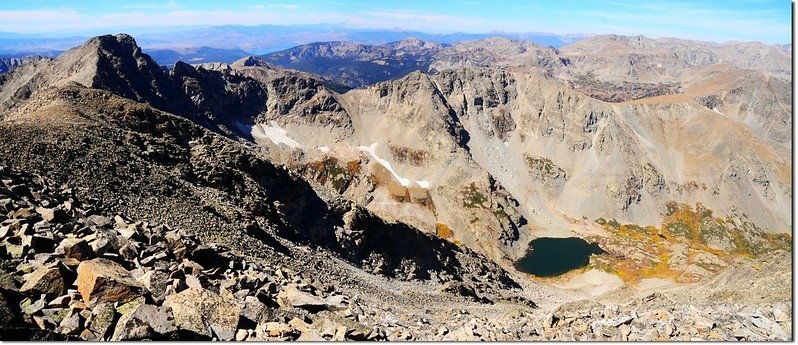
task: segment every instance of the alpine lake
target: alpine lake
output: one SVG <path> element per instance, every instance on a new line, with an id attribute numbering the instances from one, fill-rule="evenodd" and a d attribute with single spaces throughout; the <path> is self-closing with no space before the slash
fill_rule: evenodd
<path id="1" fill-rule="evenodd" d="M 595 243 L 590 243 L 580 238 L 575 237 L 563 238 L 551 238 L 543 237 L 531 241 L 529 245 L 529 250 L 525 256 L 516 262 L 516 266 L 520 271 L 540 277 L 554 277 L 575 269 L 587 266 L 591 255 L 606 253 Z"/>

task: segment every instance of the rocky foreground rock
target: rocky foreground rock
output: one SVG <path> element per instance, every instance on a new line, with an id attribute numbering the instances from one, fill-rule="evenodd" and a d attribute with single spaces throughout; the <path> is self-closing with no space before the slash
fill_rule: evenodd
<path id="1" fill-rule="evenodd" d="M 363 315 L 356 304 L 330 286 L 323 286 L 290 270 L 247 261 L 221 246 L 204 244 L 176 229 L 104 214 L 88 203 L 81 203 L 70 197 L 69 190 L 52 188 L 41 178 L 12 173 L 7 167 L 0 167 L 3 185 L 0 189 L 2 211 L 2 254 L 3 258 L 2 289 L 2 337 L 7 340 L 38 339 L 127 340 L 145 339 L 290 340 L 321 340 L 335 336 L 341 339 L 386 339 L 385 334 L 378 329 L 356 329 L 339 324 L 329 333 L 311 331 L 308 324 L 314 314 L 336 312 L 354 319 Z"/>
<path id="2" fill-rule="evenodd" d="M 90 201 L 75 200 L 68 187 L 55 187 L 39 176 L 20 173 L 4 166 L 0 167 L 0 225 L 2 268 L 0 275 L 0 328 L 3 340 L 199 340 L 464 340 L 556 339 L 561 340 L 790 340 L 791 316 L 789 303 L 770 303 L 754 307 L 732 303 L 680 304 L 659 293 L 622 305 L 585 301 L 570 302 L 551 311 L 537 309 L 534 303 L 475 301 L 464 308 L 407 322 L 387 308 L 366 304 L 361 299 L 342 293 L 335 285 L 323 284 L 294 270 L 245 259 L 223 246 L 204 243 L 178 229 L 105 213 Z M 459 290 L 451 285 L 443 290 Z"/>

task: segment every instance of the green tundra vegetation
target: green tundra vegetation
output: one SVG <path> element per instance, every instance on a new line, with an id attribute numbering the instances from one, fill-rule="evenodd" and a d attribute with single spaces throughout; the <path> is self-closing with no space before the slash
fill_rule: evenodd
<path id="1" fill-rule="evenodd" d="M 469 208 L 485 208 L 484 203 L 489 200 L 484 194 L 479 191 L 474 182 L 471 182 L 467 188 L 463 189 L 462 193 L 464 197 L 463 202 L 463 206 Z"/>

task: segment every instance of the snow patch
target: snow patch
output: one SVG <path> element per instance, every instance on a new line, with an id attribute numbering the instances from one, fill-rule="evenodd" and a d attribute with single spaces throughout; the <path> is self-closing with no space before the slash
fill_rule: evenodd
<path id="1" fill-rule="evenodd" d="M 298 148 L 302 146 L 299 143 L 288 136 L 288 132 L 272 121 L 270 125 L 262 124 L 255 124 L 252 128 L 250 132 L 253 138 L 260 139 L 268 139 L 277 145 L 283 144 L 292 148 Z"/>
<path id="2" fill-rule="evenodd" d="M 326 153 L 330 152 L 330 148 L 325 146 L 321 146 L 323 147 L 318 147 L 317 149 L 324 153 Z"/>
<path id="3" fill-rule="evenodd" d="M 358 146 L 357 148 L 363 151 L 368 152 L 371 156 L 391 173 L 397 181 L 399 181 L 401 185 L 406 187 L 410 186 L 410 180 L 406 178 L 401 177 L 395 172 L 391 166 L 390 162 L 379 157 L 375 153 L 376 147 L 379 143 L 374 143 L 369 146 Z"/>
<path id="4" fill-rule="evenodd" d="M 510 147 L 509 143 L 508 142 L 504 142 L 504 146 L 506 147 Z"/>
<path id="5" fill-rule="evenodd" d="M 428 189 L 429 187 L 429 182 L 425 180 L 418 180 L 420 181 L 415 181 L 421 188 Z"/>
<path id="6" fill-rule="evenodd" d="M 719 111 L 716 107 L 713 107 L 712 110 L 721 115 L 723 115 L 723 113 Z"/>

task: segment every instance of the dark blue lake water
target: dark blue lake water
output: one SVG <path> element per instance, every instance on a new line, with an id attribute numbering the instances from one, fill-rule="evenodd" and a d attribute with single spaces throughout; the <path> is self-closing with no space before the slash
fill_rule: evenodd
<path id="1" fill-rule="evenodd" d="M 545 277 L 550 277 L 559 275 L 575 269 L 587 266 L 591 255 L 606 253 L 595 243 L 590 243 L 580 238 L 573 237 L 569 238 L 539 238 L 530 242 L 528 254 L 516 263 L 517 268 L 522 271 L 536 276 Z"/>

